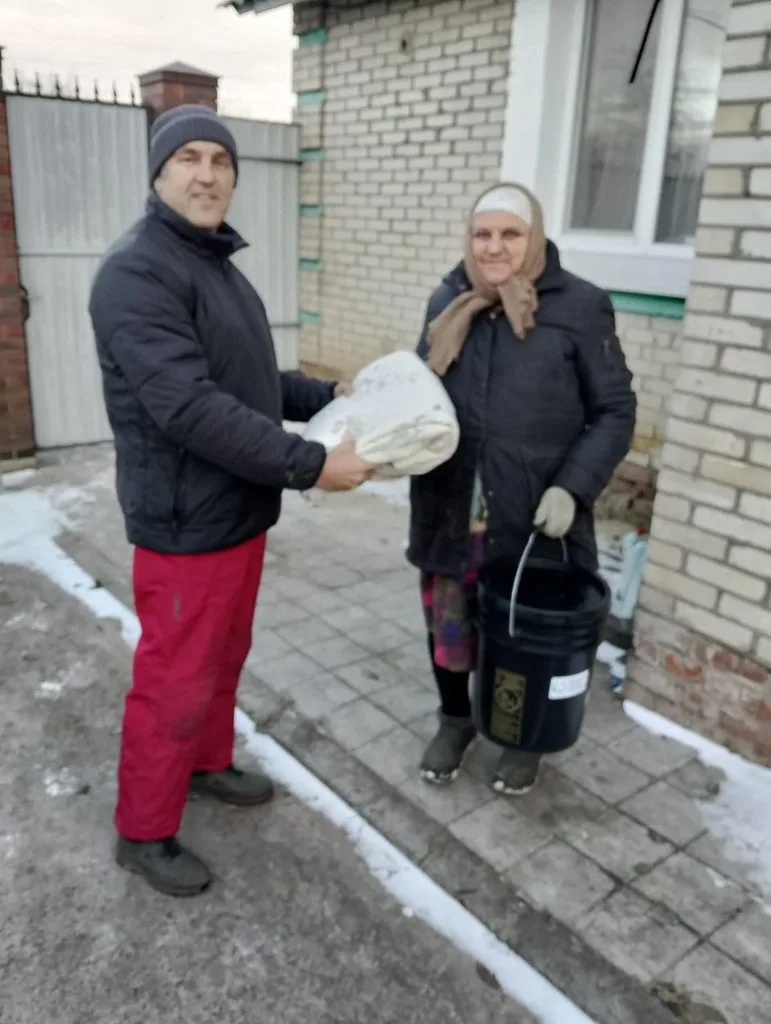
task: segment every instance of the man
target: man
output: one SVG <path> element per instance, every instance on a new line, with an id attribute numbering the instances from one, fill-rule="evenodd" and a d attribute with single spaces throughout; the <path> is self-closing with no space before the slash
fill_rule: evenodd
<path id="1" fill-rule="evenodd" d="M 225 123 L 207 107 L 185 105 L 162 114 L 152 127 L 149 160 L 152 189 L 145 217 L 109 250 L 93 284 L 90 309 L 102 372 L 106 405 L 115 440 L 118 494 L 130 542 L 134 543 L 134 595 L 143 632 L 135 655 L 133 685 L 126 699 L 119 769 L 117 862 L 169 895 L 192 895 L 206 889 L 213 878 L 205 864 L 175 839 L 190 790 L 239 805 L 257 805 L 272 797 L 272 783 L 259 773 L 238 771 L 232 764 L 235 694 L 251 641 L 252 622 L 263 564 L 266 531 L 278 521 L 282 488 L 339 491 L 360 486 L 372 470 L 347 443 L 332 452 L 281 429 L 282 420 L 306 421 L 332 400 L 338 386 L 278 371 L 264 303 L 229 258 L 246 244 L 224 221 L 239 174 L 236 143 Z"/>

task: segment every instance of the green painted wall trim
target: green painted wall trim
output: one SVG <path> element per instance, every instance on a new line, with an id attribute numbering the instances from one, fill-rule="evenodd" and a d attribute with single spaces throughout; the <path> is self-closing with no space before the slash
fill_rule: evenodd
<path id="1" fill-rule="evenodd" d="M 323 148 L 305 148 L 300 150 L 300 161 L 304 163 L 319 162 L 324 159 L 325 152 Z"/>
<path id="2" fill-rule="evenodd" d="M 621 292 L 611 292 L 610 297 L 616 312 L 644 315 L 674 319 L 683 319 L 685 315 L 685 300 L 671 297 Z"/>
<path id="3" fill-rule="evenodd" d="M 324 215 L 324 209 L 323 205 L 317 204 L 300 204 L 299 211 L 300 218 L 322 218 Z"/>
<path id="4" fill-rule="evenodd" d="M 311 311 L 300 310 L 300 323 L 306 325 L 320 325 L 322 321 L 321 314 L 317 312 Z"/>
<path id="5" fill-rule="evenodd" d="M 324 268 L 323 262 L 319 259 L 301 258 L 299 261 L 299 269 L 302 271 L 322 272 Z"/>
<path id="6" fill-rule="evenodd" d="M 304 108 L 316 106 L 323 104 L 326 98 L 326 92 L 322 89 L 306 90 L 297 93 L 297 104 L 298 108 Z"/>
<path id="7" fill-rule="evenodd" d="M 300 33 L 297 37 L 299 46 L 302 47 L 324 43 L 327 38 L 327 30 L 324 28 L 319 28 Z"/>

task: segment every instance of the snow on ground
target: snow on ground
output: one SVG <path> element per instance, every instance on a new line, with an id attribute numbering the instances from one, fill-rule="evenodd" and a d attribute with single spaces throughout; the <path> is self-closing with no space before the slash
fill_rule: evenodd
<path id="1" fill-rule="evenodd" d="M 360 491 L 381 497 L 394 507 L 409 507 L 409 481 L 406 477 L 398 479 L 372 479 L 361 486 Z"/>
<path id="2" fill-rule="evenodd" d="M 311 808 L 322 814 L 345 832 L 376 879 L 402 906 L 406 917 L 418 917 L 468 955 L 485 966 L 496 978 L 503 992 L 519 1002 L 546 1024 L 592 1024 L 592 1020 L 528 964 L 515 954 L 475 917 L 451 897 L 298 761 L 270 737 L 257 732 L 252 722 L 241 712 L 237 713 L 237 729 L 246 738 L 246 749 L 261 762 L 267 772 Z"/>
<path id="3" fill-rule="evenodd" d="M 49 500 L 38 492 L 32 490 L 14 491 L 0 492 L 0 550 L 22 544 L 30 538 L 42 539 L 54 537 L 62 527 L 62 521 Z"/>
<path id="4" fill-rule="evenodd" d="M 407 917 L 417 916 L 491 972 L 505 992 L 537 1016 L 545 1024 L 595 1024 L 575 1004 L 499 940 L 483 924 L 426 875 L 331 790 L 271 738 L 257 732 L 251 720 L 241 710 L 236 712 L 236 727 L 246 741 L 247 749 L 297 798 L 345 831 L 375 878 L 401 904 Z M 64 591 L 81 600 L 97 617 L 118 619 L 124 641 L 133 648 L 141 632 L 135 614 L 100 586 L 57 546 L 54 539 L 63 524 L 64 517 L 46 497 L 33 491 L 0 494 L 0 563 L 23 564 L 45 574 Z M 52 796 L 72 792 L 73 780 L 63 772 L 45 776 L 46 791 Z"/>
<path id="5" fill-rule="evenodd" d="M 757 886 L 765 900 L 771 905 L 771 770 L 747 761 L 738 755 L 660 715 L 627 700 L 624 705 L 625 713 L 650 733 L 672 739 L 695 750 L 703 763 L 721 770 L 726 777 L 715 800 L 700 802 L 701 812 L 711 833 L 723 841 L 727 858 L 745 867 L 749 880 Z"/>
<path id="6" fill-rule="evenodd" d="M 97 617 L 117 619 L 121 623 L 123 639 L 130 644 L 135 644 L 140 634 L 137 619 L 108 591 L 101 587 L 58 547 L 53 538 L 67 525 L 66 515 L 55 507 L 48 497 L 33 490 L 0 494 L 0 563 L 19 564 L 33 568 L 47 576 L 63 590 L 81 600 Z"/>
<path id="7" fill-rule="evenodd" d="M 639 724 L 654 734 L 669 737 L 697 751 L 702 761 L 723 771 L 726 778 L 717 797 L 700 804 L 702 814 L 711 833 L 725 844 L 727 856 L 744 866 L 749 878 L 771 904 L 771 835 L 767 810 L 771 805 L 771 771 L 750 763 L 723 748 L 661 716 L 630 702 L 625 702 L 625 711 Z M 32 489 L 12 487 L 0 493 L 0 562 L 25 564 L 47 575 L 65 591 L 79 598 L 98 617 L 115 619 L 120 622 L 124 641 L 133 647 L 140 633 L 136 617 L 108 591 L 94 585 L 94 581 L 56 545 L 53 539 L 60 530 L 69 524 L 69 512 L 89 499 L 87 491 L 74 488 L 52 488 L 44 495 Z M 407 487 L 405 480 L 371 482 L 364 487 L 372 494 L 395 503 L 406 501 Z M 624 652 L 605 643 L 597 654 L 600 660 L 612 663 Z M 33 480 L 34 470 L 5 477 L 20 486 Z"/>
<path id="8" fill-rule="evenodd" d="M 9 473 L 0 474 L 0 485 L 7 489 L 22 487 L 32 482 L 36 476 L 38 471 L 31 467 L 30 469 L 20 470 Z"/>

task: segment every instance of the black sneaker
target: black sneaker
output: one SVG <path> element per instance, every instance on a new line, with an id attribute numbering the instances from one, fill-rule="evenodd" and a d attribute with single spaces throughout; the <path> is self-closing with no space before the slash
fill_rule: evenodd
<path id="1" fill-rule="evenodd" d="M 530 791 L 537 782 L 541 759 L 541 755 L 517 750 L 503 750 L 493 780 L 492 786 L 496 792 L 506 795 L 523 795 Z"/>
<path id="2" fill-rule="evenodd" d="M 211 873 L 202 861 L 179 843 L 175 836 L 161 841 L 138 842 L 118 836 L 115 861 L 122 869 L 142 876 L 152 888 L 167 895 L 185 897 L 197 895 L 205 891 L 213 880 Z"/>
<path id="3" fill-rule="evenodd" d="M 458 718 L 439 713 L 439 729 L 425 751 L 420 764 L 420 775 L 423 780 L 435 785 L 447 785 L 456 779 L 466 751 L 476 736 L 476 730 L 470 718 Z"/>
<path id="4" fill-rule="evenodd" d="M 243 771 L 232 765 L 225 770 L 218 772 L 195 772 L 191 778 L 190 791 L 193 796 L 210 796 L 226 803 L 238 806 L 255 806 L 269 801 L 274 796 L 274 788 L 270 779 L 262 773 L 250 771 Z"/>

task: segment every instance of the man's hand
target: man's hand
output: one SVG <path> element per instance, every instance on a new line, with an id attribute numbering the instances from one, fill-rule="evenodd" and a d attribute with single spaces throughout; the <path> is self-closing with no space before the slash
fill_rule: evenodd
<path id="1" fill-rule="evenodd" d="M 335 385 L 334 392 L 334 398 L 346 397 L 352 395 L 352 387 L 350 383 L 344 382 L 339 382 Z"/>
<path id="2" fill-rule="evenodd" d="M 376 467 L 358 456 L 355 451 L 355 442 L 351 440 L 346 440 L 336 448 L 329 453 L 316 486 L 322 490 L 330 492 L 336 492 L 354 489 L 370 478 Z"/>

